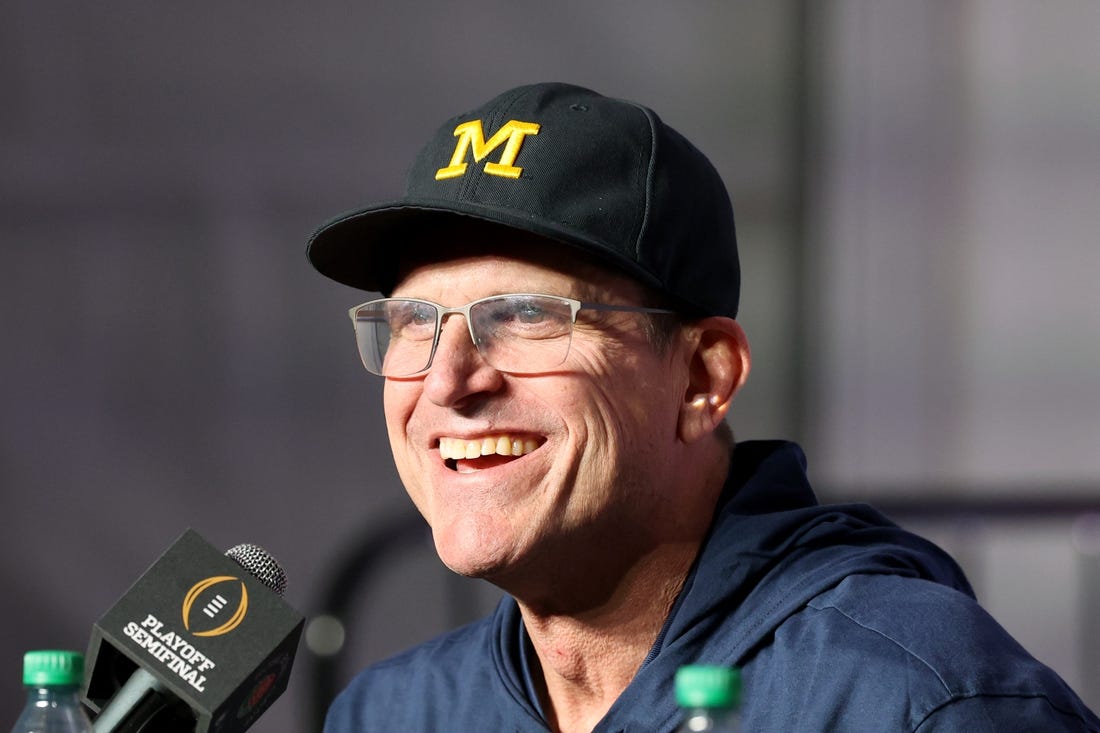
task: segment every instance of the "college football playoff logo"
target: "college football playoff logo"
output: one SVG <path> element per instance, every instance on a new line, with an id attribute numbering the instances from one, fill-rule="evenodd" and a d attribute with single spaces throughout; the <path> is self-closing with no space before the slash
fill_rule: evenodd
<path id="1" fill-rule="evenodd" d="M 236 629 L 246 616 L 248 607 L 248 594 L 244 583 L 234 576 L 212 576 L 199 581 L 187 593 L 182 606 L 182 613 L 184 628 L 195 636 L 204 637 L 212 637 L 224 635 Z"/>

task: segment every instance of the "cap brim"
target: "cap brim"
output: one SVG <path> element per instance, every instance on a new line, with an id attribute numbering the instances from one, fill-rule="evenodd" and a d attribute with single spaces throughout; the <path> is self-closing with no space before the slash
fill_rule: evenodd
<path id="1" fill-rule="evenodd" d="M 400 255 L 423 228 L 458 217 L 482 222 L 489 226 L 500 227 L 531 233 L 586 252 L 651 286 L 661 287 L 658 279 L 635 262 L 620 255 L 605 243 L 593 240 L 566 226 L 518 214 L 513 210 L 460 201 L 431 199 L 403 199 L 383 203 L 341 214 L 318 228 L 311 237 L 307 246 L 308 259 L 320 273 L 338 282 L 360 289 L 388 294 L 396 283 Z"/>

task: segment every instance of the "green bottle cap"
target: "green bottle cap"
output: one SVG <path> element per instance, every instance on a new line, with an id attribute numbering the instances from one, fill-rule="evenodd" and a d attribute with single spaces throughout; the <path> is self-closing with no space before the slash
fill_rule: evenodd
<path id="1" fill-rule="evenodd" d="M 741 682 L 740 671 L 735 668 L 707 665 L 691 665 L 682 667 L 676 672 L 675 685 L 677 702 L 683 707 L 731 708 L 736 709 L 740 704 Z"/>
<path id="2" fill-rule="evenodd" d="M 23 681 L 25 686 L 67 686 L 78 685 L 82 682 L 84 667 L 83 655 L 79 652 L 60 650 L 39 650 L 26 652 L 24 656 Z"/>

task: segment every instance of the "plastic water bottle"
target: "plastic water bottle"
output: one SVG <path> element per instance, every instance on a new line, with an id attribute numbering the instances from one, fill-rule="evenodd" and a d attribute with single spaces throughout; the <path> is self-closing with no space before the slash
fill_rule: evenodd
<path id="1" fill-rule="evenodd" d="M 733 668 L 704 665 L 682 666 L 677 672 L 675 679 L 676 699 L 682 710 L 682 721 L 676 733 L 696 733 L 700 731 L 708 731 L 712 733 L 736 733 L 741 731 L 739 713 L 741 690 L 740 670 Z"/>
<path id="2" fill-rule="evenodd" d="M 92 733 L 92 724 L 79 699 L 79 690 L 83 675 L 83 656 L 79 652 L 49 650 L 27 652 L 24 657 L 23 679 L 27 694 L 25 706 L 11 733 Z"/>

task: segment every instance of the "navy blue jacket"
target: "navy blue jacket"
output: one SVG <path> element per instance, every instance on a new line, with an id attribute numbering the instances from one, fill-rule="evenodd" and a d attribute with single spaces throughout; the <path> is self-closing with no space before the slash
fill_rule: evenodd
<path id="1" fill-rule="evenodd" d="M 807 731 L 883 732 L 1100 731 L 1100 721 L 1053 671 L 1036 661 L 977 604 L 962 571 L 943 551 L 862 505 L 818 506 L 806 478 L 803 452 L 790 442 L 745 442 L 736 447 L 729 477 L 709 536 L 651 652 L 632 681 L 595 730 L 604 733 L 673 731 L 679 719 L 671 684 L 676 668 L 693 662 L 742 666 L 744 691 L 743 723 L 746 733 Z M 523 733 L 549 730 L 530 686 L 526 665 L 531 655 L 516 602 L 505 597 L 492 616 L 365 669 L 330 707 L 325 733 L 518 731 Z"/>

